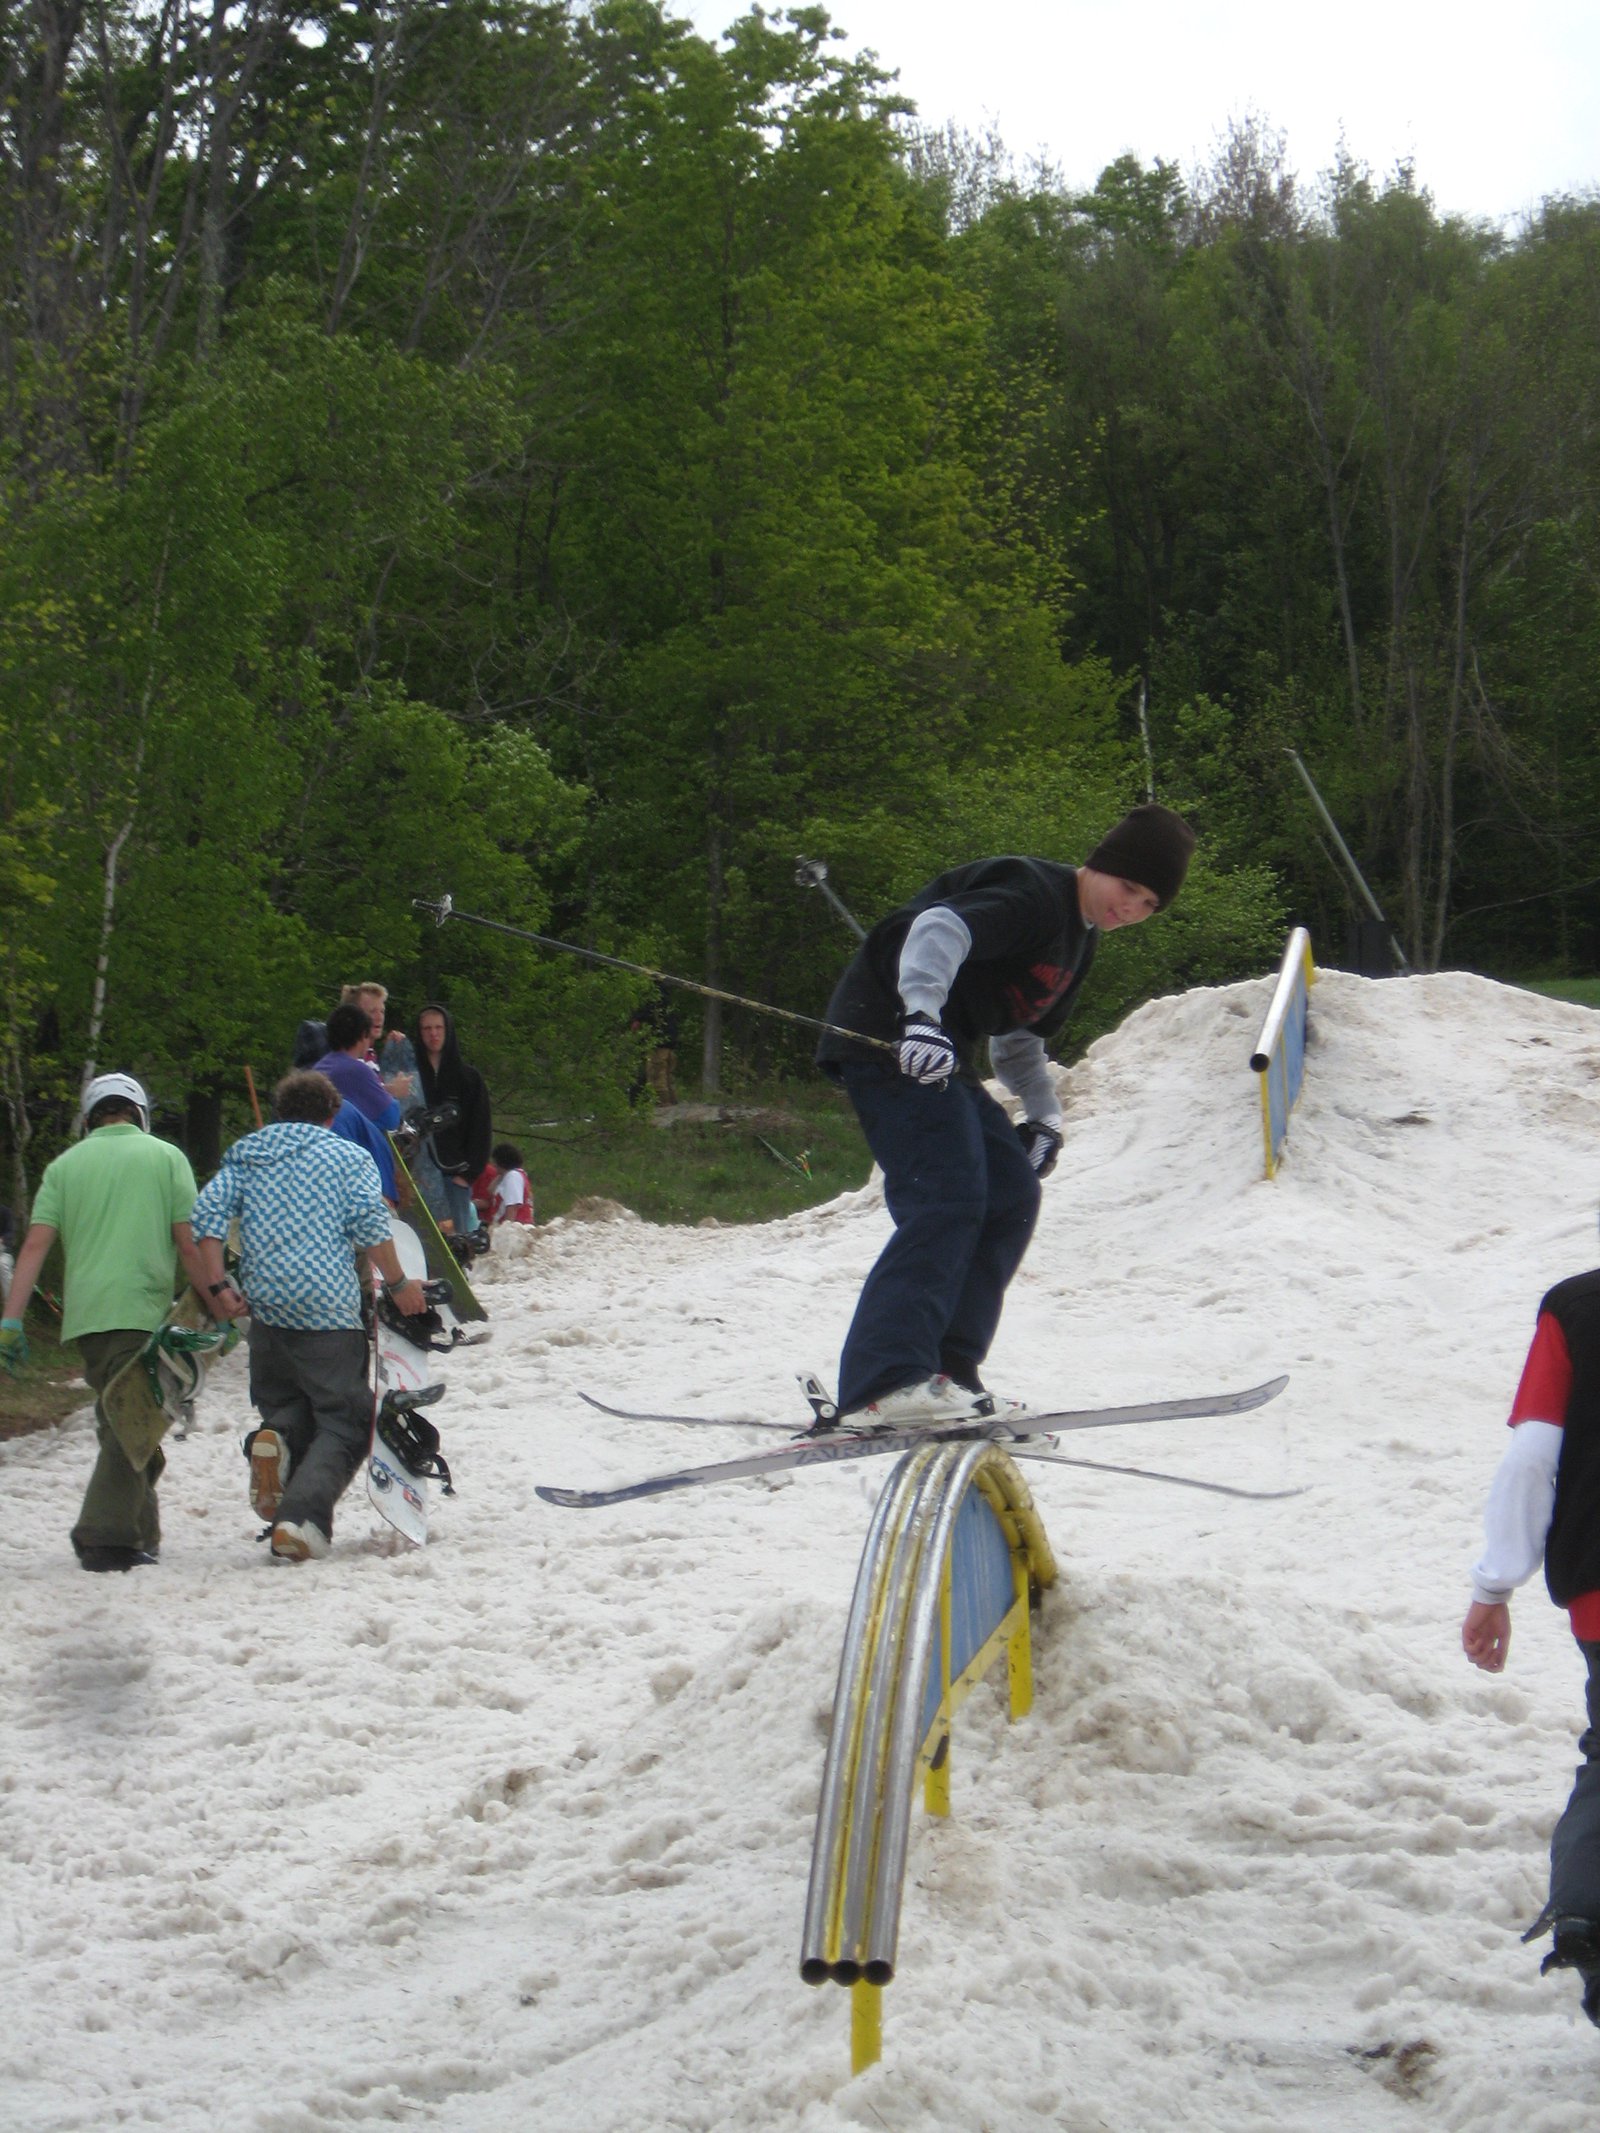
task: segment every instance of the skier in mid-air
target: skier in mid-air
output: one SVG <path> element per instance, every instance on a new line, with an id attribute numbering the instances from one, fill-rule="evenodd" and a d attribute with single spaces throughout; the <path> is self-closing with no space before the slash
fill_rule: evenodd
<path id="1" fill-rule="evenodd" d="M 1169 905 L 1183 882 L 1196 839 L 1187 822 L 1162 805 L 1133 808 L 1077 867 L 1035 858 L 999 857 L 958 867 L 937 877 L 871 931 L 835 987 L 826 1020 L 879 1042 L 872 1049 L 831 1033 L 818 1046 L 817 1061 L 845 1088 L 881 1170 L 895 1231 L 865 1281 L 839 1365 L 839 1417 L 876 1428 L 967 1420 L 995 1411 L 980 1375 L 1001 1315 L 1005 1294 L 1033 1235 L 1043 1178 L 1053 1170 L 1064 1138 L 1045 1045 L 1074 1010 L 1102 933 L 1141 922 Z M 982 1086 L 979 1048 L 987 1039 L 993 1072 L 1021 1103 L 1022 1122 L 1015 1126 Z"/>
<path id="2" fill-rule="evenodd" d="M 1503 1671 L 1510 1643 L 1510 1594 L 1543 1562 L 1548 1590 L 1555 1603 L 1566 1608 L 1587 1667 L 1587 1729 L 1579 1742 L 1584 1759 L 1551 1840 L 1549 1899 L 1525 1939 L 1554 1935 L 1540 1970 L 1574 1968 L 1582 1976 L 1584 2013 L 1600 2027 L 1600 1273 L 1599 1269 L 1568 1278 L 1545 1294 L 1510 1416 L 1511 1438 L 1491 1485 L 1486 1508 L 1484 1548 L 1472 1571 L 1473 1597 L 1462 1626 L 1462 1645 L 1471 1662 L 1490 1674 Z"/>

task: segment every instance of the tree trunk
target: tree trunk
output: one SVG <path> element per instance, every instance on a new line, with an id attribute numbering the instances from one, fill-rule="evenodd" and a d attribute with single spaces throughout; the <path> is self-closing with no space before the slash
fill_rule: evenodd
<path id="1" fill-rule="evenodd" d="M 710 987 L 722 987 L 723 860 L 720 825 L 714 818 L 710 824 L 707 857 L 707 912 L 705 946 L 704 982 Z M 719 1094 L 722 1051 L 722 1001 L 707 997 L 703 1007 L 702 1094 L 708 1098 Z"/>
<path id="2" fill-rule="evenodd" d="M 4 1085 L 1 1093 L 10 1122 L 12 1151 L 11 1201 L 16 1235 L 19 1241 L 26 1231 L 31 1200 L 27 1163 L 27 1148 L 32 1133 L 26 1106 L 26 1084 L 20 1039 L 13 1016 L 6 1031 L 4 1054 Z"/>
<path id="3" fill-rule="evenodd" d="M 222 1119 L 223 1089 L 220 1081 L 213 1080 L 189 1090 L 185 1108 L 184 1145 L 193 1168 L 203 1176 L 213 1174 L 220 1166 L 222 1151 Z"/>

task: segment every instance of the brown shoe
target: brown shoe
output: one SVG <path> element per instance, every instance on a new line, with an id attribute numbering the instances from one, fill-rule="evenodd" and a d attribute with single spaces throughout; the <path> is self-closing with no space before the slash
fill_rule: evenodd
<path id="1" fill-rule="evenodd" d="M 330 1551 L 331 1543 L 316 1524 L 308 1520 L 302 1524 L 287 1522 L 274 1526 L 270 1545 L 272 1555 L 278 1559 L 298 1562 L 326 1557 Z"/>
<path id="2" fill-rule="evenodd" d="M 288 1447 L 279 1433 L 271 1428 L 258 1428 L 251 1436 L 247 1448 L 250 1470 L 249 1496 L 252 1509 L 262 1521 L 271 1522 L 275 1517 L 289 1476 L 290 1460 Z"/>

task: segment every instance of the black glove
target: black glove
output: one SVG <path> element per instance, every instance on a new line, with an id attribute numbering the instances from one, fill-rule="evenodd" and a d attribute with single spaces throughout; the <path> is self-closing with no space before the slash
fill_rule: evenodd
<path id="1" fill-rule="evenodd" d="M 954 1044 L 937 1019 L 920 1013 L 909 1013 L 901 1017 L 901 1033 L 897 1047 L 899 1071 L 910 1079 L 925 1086 L 941 1088 L 947 1084 L 955 1068 L 956 1054 Z"/>
<path id="2" fill-rule="evenodd" d="M 1063 1135 L 1054 1127 L 1034 1121 L 1025 1121 L 1017 1124 L 1016 1130 L 1027 1158 L 1035 1173 L 1042 1179 L 1053 1171 L 1063 1144 Z"/>

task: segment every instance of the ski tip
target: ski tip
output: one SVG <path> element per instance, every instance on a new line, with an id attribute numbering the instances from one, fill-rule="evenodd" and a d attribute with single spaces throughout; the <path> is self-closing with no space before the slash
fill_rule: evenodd
<path id="1" fill-rule="evenodd" d="M 535 1485 L 535 1494 L 543 1500 L 562 1507 L 575 1508 L 591 1507 L 600 1500 L 593 1492 L 542 1485 Z"/>
<path id="2" fill-rule="evenodd" d="M 1252 1389 L 1248 1395 L 1241 1396 L 1242 1403 L 1251 1406 L 1263 1405 L 1275 1398 L 1285 1389 L 1290 1380 L 1288 1373 L 1283 1373 Z"/>

